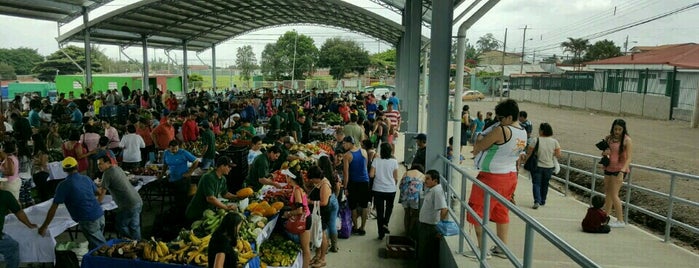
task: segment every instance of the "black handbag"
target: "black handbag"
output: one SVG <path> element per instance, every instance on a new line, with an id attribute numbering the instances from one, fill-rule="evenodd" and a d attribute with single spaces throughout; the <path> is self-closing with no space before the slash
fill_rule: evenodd
<path id="1" fill-rule="evenodd" d="M 600 150 L 603 151 L 609 148 L 609 145 L 605 138 L 599 142 L 594 145 Z"/>
<path id="2" fill-rule="evenodd" d="M 534 149 L 524 165 L 524 169 L 528 171 L 532 172 L 537 168 L 538 158 L 537 154 L 538 152 L 539 144 L 539 140 L 537 137 L 537 141 Z"/>

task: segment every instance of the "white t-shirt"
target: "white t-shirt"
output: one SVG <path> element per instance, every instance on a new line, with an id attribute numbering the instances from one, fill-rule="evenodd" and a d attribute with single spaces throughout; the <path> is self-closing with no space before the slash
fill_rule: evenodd
<path id="1" fill-rule="evenodd" d="M 123 162 L 130 163 L 134 163 L 141 162 L 142 159 L 141 156 L 140 148 L 145 148 L 145 143 L 143 139 L 139 134 L 130 133 L 124 136 L 123 136 L 118 146 L 123 148 Z"/>
<path id="2" fill-rule="evenodd" d="M 372 161 L 372 166 L 375 170 L 375 177 L 372 189 L 374 191 L 385 193 L 393 193 L 397 191 L 396 183 L 393 174 L 394 171 L 398 169 L 398 163 L 396 159 L 394 158 L 385 159 L 377 158 Z"/>
<path id="3" fill-rule="evenodd" d="M 529 142 L 529 147 L 535 148 L 538 138 L 539 144 L 538 153 L 537 151 L 538 161 L 537 166 L 544 168 L 553 168 L 554 166 L 553 158 L 555 157 L 554 154 L 555 150 L 560 148 L 559 142 L 555 139 L 551 137 L 540 137 L 536 138 L 531 138 Z"/>
<path id="4" fill-rule="evenodd" d="M 249 150 L 249 152 L 247 158 L 248 165 L 251 165 L 254 160 L 258 155 L 262 154 L 262 152 L 260 151 Z"/>

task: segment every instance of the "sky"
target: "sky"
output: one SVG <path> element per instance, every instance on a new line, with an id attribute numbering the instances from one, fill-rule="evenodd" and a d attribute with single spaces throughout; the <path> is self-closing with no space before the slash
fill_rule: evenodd
<path id="1" fill-rule="evenodd" d="M 539 60 L 547 56 L 564 54 L 559 44 L 569 37 L 586 37 L 625 25 L 631 24 L 696 3 L 691 0 L 502 0 L 475 24 L 466 34 L 471 44 L 487 33 L 492 33 L 497 40 L 504 41 L 506 27 L 508 32 L 506 51 L 522 52 L 524 28 L 527 27 L 524 52 L 528 60 Z M 341 37 L 355 40 L 371 53 L 388 50 L 391 45 L 369 36 L 340 29 L 317 26 L 301 26 L 297 25 L 271 28 L 255 31 L 229 40 L 217 46 L 217 66 L 234 65 L 236 49 L 244 45 L 251 45 L 258 59 L 266 43 L 274 43 L 285 31 L 295 30 L 313 38 L 319 48 L 327 38 Z M 623 51 L 625 41 L 628 35 L 628 49 L 637 46 L 652 46 L 665 44 L 699 42 L 699 8 L 692 9 L 611 34 L 590 39 L 591 43 L 605 39 L 613 40 Z M 48 55 L 59 49 L 55 39 L 58 35 L 58 28 L 55 22 L 28 19 L 0 15 L 0 48 L 28 47 L 37 49 L 40 55 Z M 400 15 L 368 0 L 344 0 L 350 3 L 400 23 Z M 139 0 L 116 0 L 90 13 L 91 19 Z M 189 51 L 189 64 L 211 64 L 210 49 L 197 54 Z M 100 45 L 101 49 L 110 57 L 116 59 L 125 59 L 116 46 Z M 125 55 L 139 61 L 143 58 L 141 46 L 124 49 Z M 149 59 L 165 58 L 164 51 L 160 49 L 149 49 Z M 64 33 L 83 22 L 79 19 L 59 28 Z M 455 18 L 474 0 L 466 0 L 455 11 Z M 174 58 L 181 64 L 182 52 L 173 50 Z M 430 29 L 423 26 L 422 34 L 429 38 Z M 465 18 L 455 24 L 453 28 L 454 36 L 460 24 Z M 83 43 L 73 43 L 79 47 Z"/>

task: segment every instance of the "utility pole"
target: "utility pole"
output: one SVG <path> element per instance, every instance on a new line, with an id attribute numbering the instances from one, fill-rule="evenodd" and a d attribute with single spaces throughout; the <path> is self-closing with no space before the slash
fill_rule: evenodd
<path id="1" fill-rule="evenodd" d="M 294 51 L 292 65 L 292 75 L 291 88 L 294 89 L 295 89 L 294 85 L 295 79 L 295 69 L 296 53 L 298 34 L 294 28 L 295 35 L 294 46 Z"/>
<path id="2" fill-rule="evenodd" d="M 536 52 L 534 49 L 533 53 L 532 64 L 535 63 L 536 56 Z"/>
<path id="3" fill-rule="evenodd" d="M 628 42 L 629 36 L 627 35 L 625 39 L 624 46 L 624 55 L 626 55 L 628 51 Z"/>
<path id="4" fill-rule="evenodd" d="M 500 102 L 502 99 L 503 89 L 505 76 L 504 72 L 505 58 L 506 54 L 507 36 L 508 29 L 506 27 L 503 43 L 502 55 L 501 60 L 501 80 L 499 92 L 500 98 Z"/>
<path id="5" fill-rule="evenodd" d="M 526 32 L 529 26 L 525 25 L 523 34 L 522 45 L 522 51 L 520 67 L 520 74 L 523 74 L 524 54 L 526 38 Z"/>

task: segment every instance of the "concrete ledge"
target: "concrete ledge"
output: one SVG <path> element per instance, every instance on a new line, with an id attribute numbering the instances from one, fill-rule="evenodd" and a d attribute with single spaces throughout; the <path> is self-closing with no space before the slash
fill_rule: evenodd
<path id="1" fill-rule="evenodd" d="M 559 105 L 562 106 L 569 107 L 573 107 L 572 100 L 573 95 L 573 91 L 558 91 L 560 92 L 559 97 Z"/>
<path id="2" fill-rule="evenodd" d="M 573 91 L 571 92 L 572 96 L 572 107 L 582 109 L 586 109 L 586 92 L 580 91 Z"/>
<path id="3" fill-rule="evenodd" d="M 621 114 L 628 114 L 633 115 L 642 116 L 644 107 L 643 104 L 643 94 L 633 93 L 622 93 L 621 98 Z"/>
<path id="4" fill-rule="evenodd" d="M 671 103 L 671 99 L 665 96 L 651 95 L 646 95 L 645 99 L 643 103 L 644 108 L 643 111 L 643 116 L 646 117 L 656 119 L 667 120 L 671 119 L 670 117 Z"/>
<path id="5" fill-rule="evenodd" d="M 560 105 L 561 91 L 555 90 L 550 90 L 549 93 L 548 104 L 552 106 L 559 107 Z"/>
<path id="6" fill-rule="evenodd" d="M 585 94 L 585 108 L 593 110 L 602 111 L 602 102 L 604 97 L 602 92 L 590 91 L 584 92 Z"/>
<path id="7" fill-rule="evenodd" d="M 599 110 L 616 114 L 620 113 L 621 109 L 620 110 L 621 102 L 621 94 L 615 93 L 608 93 L 604 92 L 606 93 L 601 93 L 601 109 L 596 109 L 594 110 Z M 588 96 L 593 96 L 589 94 L 588 94 Z M 587 108 L 590 108 L 589 104 Z"/>

